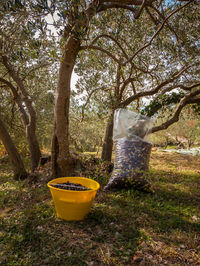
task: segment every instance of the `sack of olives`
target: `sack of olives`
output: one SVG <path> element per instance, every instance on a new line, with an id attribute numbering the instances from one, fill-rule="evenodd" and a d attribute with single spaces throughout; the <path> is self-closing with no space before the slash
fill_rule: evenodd
<path id="1" fill-rule="evenodd" d="M 150 185 L 147 179 L 148 174 L 149 170 L 149 162 L 152 144 L 147 141 L 153 124 L 153 121 L 149 118 L 124 109 L 116 109 L 114 116 L 114 126 L 113 130 L 114 150 L 115 157 L 114 162 L 114 168 L 110 179 L 108 183 L 104 189 L 107 190 L 113 189 L 128 188 L 133 187 L 140 190 L 150 191 Z"/>

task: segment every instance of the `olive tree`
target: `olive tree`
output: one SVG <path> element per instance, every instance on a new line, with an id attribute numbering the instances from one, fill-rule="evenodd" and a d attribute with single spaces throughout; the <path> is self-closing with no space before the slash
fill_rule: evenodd
<path id="1" fill-rule="evenodd" d="M 79 0 L 59 1 L 36 0 L 23 2 L 19 0 L 15 1 L 3 1 L 13 9 L 12 4 L 16 2 L 19 8 L 25 8 L 32 17 L 35 22 L 38 29 L 45 33 L 49 30 L 44 16 L 52 15 L 52 23 L 59 31 L 60 38 L 58 52 L 61 47 L 62 52 L 60 56 L 60 61 L 56 94 L 54 116 L 54 132 L 52 140 L 52 174 L 55 176 L 71 175 L 75 166 L 75 161 L 69 147 L 69 115 L 71 87 L 70 83 L 73 70 L 77 59 L 81 51 L 90 49 L 102 52 L 109 56 L 118 64 L 120 69 L 127 66 L 128 64 L 133 65 L 135 60 L 142 52 L 150 47 L 159 36 L 165 27 L 172 27 L 169 22 L 176 13 L 191 6 L 193 7 L 195 3 L 191 0 L 179 1 L 135 0 Z M 122 48 L 123 57 L 119 58 L 106 49 L 96 44 L 103 38 L 102 33 L 99 34 L 99 21 L 108 15 L 108 11 L 113 13 L 116 9 L 126 11 L 133 21 L 140 20 L 145 23 L 142 17 L 144 13 L 148 14 L 147 24 L 151 20 L 155 25 L 148 29 L 148 33 L 143 40 L 136 45 L 135 49 L 130 49 L 130 53 L 124 53 Z M 154 80 L 154 86 L 144 91 L 137 92 L 120 102 L 122 107 L 128 105 L 134 100 L 147 96 L 151 96 L 165 88 L 164 85 L 168 85 L 174 76 L 181 75 L 181 71 L 190 67 L 184 64 L 178 72 L 173 69 L 173 77 L 165 77 L 159 85 Z M 31 101 L 24 91 L 24 86 L 15 75 L 18 73 L 11 63 L 3 49 L 5 45 L 1 44 L 3 54 L 1 54 L 2 62 L 9 73 L 12 73 L 12 78 L 15 83 L 22 93 L 27 101 L 22 102 L 27 105 L 27 109 L 33 114 L 32 110 L 30 106 Z M 198 92 L 189 91 L 181 103 L 183 106 L 192 97 L 196 97 Z M 95 39 L 90 39 L 90 33 L 96 32 Z M 126 41 L 126 32 L 124 32 L 123 40 Z M 35 25 L 27 22 L 27 27 Z M 109 35 L 105 28 L 104 35 Z M 52 54 L 57 53 L 53 49 Z M 135 61 L 138 63 L 139 59 Z"/>
<path id="2" fill-rule="evenodd" d="M 70 83 L 73 70 L 78 56 L 81 50 L 86 49 L 92 49 L 99 50 L 108 54 L 109 55 L 122 66 L 126 65 L 130 62 L 143 50 L 150 46 L 155 38 L 157 37 L 169 20 L 174 14 L 187 6 L 192 4 L 194 1 L 173 1 L 168 4 L 164 1 L 155 1 L 151 0 L 147 1 L 133 0 L 126 0 L 122 1 L 118 0 L 113 1 L 109 0 L 98 0 L 89 1 L 79 0 L 69 1 L 64 3 L 56 2 L 52 4 L 58 12 L 61 18 L 60 20 L 63 24 L 62 33 L 62 55 L 60 61 L 57 89 L 56 90 L 55 113 L 54 121 L 55 125 L 54 134 L 52 142 L 52 165 L 53 175 L 56 176 L 70 175 L 73 171 L 75 163 L 69 149 L 69 117 L 70 95 L 71 90 Z M 162 19 L 161 23 L 156 27 L 152 29 L 151 35 L 142 42 L 141 47 L 135 51 L 124 60 L 122 62 L 108 51 L 89 42 L 87 37 L 91 30 L 98 32 L 98 19 L 104 16 L 107 10 L 113 10 L 115 9 L 124 9 L 131 13 L 133 20 L 139 19 L 144 10 L 148 10 L 149 15 L 149 19 L 156 21 L 155 16 Z M 150 90 L 138 93 L 123 101 L 122 106 L 129 103 L 133 100 L 143 96 L 153 95 L 153 93 L 159 91 L 163 86 L 158 85 Z M 188 95 L 183 99 L 182 104 L 186 103 L 189 97 L 195 97 L 198 93 L 191 92 L 191 95 Z M 166 80 L 162 84 L 168 84 L 170 80 Z M 179 75 L 180 73 L 175 72 L 174 75 Z M 161 126 L 166 128 L 166 125 Z M 180 109 L 176 112 L 178 113 Z"/>
<path id="3" fill-rule="evenodd" d="M 0 16 L 1 20 L 0 25 L 0 64 L 1 72 L 0 79 L 1 89 L 10 91 L 20 114 L 23 125 L 25 130 L 31 156 L 32 172 L 36 169 L 40 161 L 41 153 L 37 135 L 36 134 L 37 124 L 36 95 L 37 87 L 46 86 L 45 81 L 46 76 L 38 83 L 40 75 L 39 71 L 45 68 L 48 76 L 49 71 L 48 66 L 52 64 L 50 50 L 52 46 L 53 40 L 48 39 L 47 32 L 44 30 L 46 22 L 44 18 L 47 13 L 43 12 L 37 2 L 27 1 L 26 3 L 21 1 L 2 1 L 0 9 Z"/>
<path id="4" fill-rule="evenodd" d="M 25 179 L 28 175 L 26 171 L 22 160 L 8 132 L 4 123 L 0 116 L 0 139 L 5 147 L 6 150 L 9 156 L 13 169 L 14 175 L 14 179 L 18 180 L 23 179 Z"/>
<path id="5" fill-rule="evenodd" d="M 172 12 L 166 17 L 156 9 L 156 13 L 159 17 L 154 16 L 148 21 L 148 17 L 152 15 L 147 7 L 140 20 L 133 20 L 128 12 L 109 11 L 108 16 L 102 18 L 98 26 L 98 32 L 92 31 L 89 36 L 92 40 L 90 45 L 86 46 L 78 58 L 75 70 L 81 77 L 77 85 L 77 94 L 82 94 L 84 102 L 82 106 L 83 110 L 87 106 L 95 101 L 98 105 L 99 110 L 105 110 L 109 113 L 102 152 L 102 159 L 107 160 L 111 160 L 112 150 L 112 139 L 113 117 L 114 110 L 121 107 L 133 106 L 134 105 L 138 112 L 142 110 L 144 114 L 151 116 L 155 114 L 160 107 L 173 105 L 173 112 L 171 117 L 165 116 L 164 121 L 153 128 L 153 133 L 167 128 L 178 120 L 179 116 L 185 105 L 190 103 L 199 102 L 199 92 L 198 88 L 200 84 L 198 53 L 199 55 L 198 39 L 199 33 L 198 12 L 198 8 L 189 7 L 178 12 Z M 146 108 L 142 104 L 144 98 L 151 102 Z M 146 43 L 141 47 L 141 40 Z M 185 44 L 186 32 L 188 41 Z M 134 52 L 132 60 L 128 60 Z M 175 108 L 176 103 L 179 103 L 176 110 Z M 110 34 L 104 34 L 105 30 Z"/>

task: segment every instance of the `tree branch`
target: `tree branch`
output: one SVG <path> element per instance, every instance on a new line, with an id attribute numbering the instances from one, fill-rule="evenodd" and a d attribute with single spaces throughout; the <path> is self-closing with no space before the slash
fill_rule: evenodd
<path id="1" fill-rule="evenodd" d="M 14 97 L 17 97 L 17 90 L 12 84 L 12 83 L 1 77 L 0 78 L 0 82 L 4 84 L 3 86 L 5 86 L 5 85 L 11 89 L 14 95 Z"/>
<path id="2" fill-rule="evenodd" d="M 105 34 L 102 34 L 93 39 L 89 46 L 90 47 L 98 47 L 93 45 L 99 40 L 97 39 L 104 38 L 108 38 L 110 39 L 117 44 L 117 45 L 121 50 L 124 55 L 125 58 L 128 59 L 128 56 L 124 49 L 118 41 L 119 40 L 117 40 L 113 37 L 109 35 Z M 146 70 L 143 69 L 137 66 L 132 62 L 130 62 L 133 67 L 138 70 L 139 70 L 144 73 L 149 74 L 155 69 L 155 68 L 150 71 Z M 87 48 L 84 48 L 86 46 L 82 46 L 81 49 L 82 49 L 82 47 L 85 49 Z M 99 46 L 99 50 L 104 48 L 100 48 Z M 121 60 L 120 63 L 121 65 Z M 105 50 L 104 51 L 105 53 Z"/>
<path id="3" fill-rule="evenodd" d="M 169 18 L 182 9 L 188 5 L 193 1 L 195 0 L 189 0 L 188 2 L 175 10 L 167 17 L 165 19 L 161 25 L 158 29 L 153 35 L 148 43 L 147 43 L 136 51 L 133 56 L 128 59 L 128 60 L 123 63 L 123 65 L 125 65 L 133 60 L 139 53 L 152 44 L 153 41 L 157 36 L 163 28 L 165 24 L 169 19 Z"/>
<path id="4" fill-rule="evenodd" d="M 134 13 L 134 15 L 137 9 L 134 7 L 132 7 L 128 5 L 117 3 L 109 3 L 111 4 L 101 5 L 100 5 L 97 12 L 100 13 L 98 12 L 106 11 L 108 9 L 116 8 L 120 8 L 128 10 Z"/>
<path id="5" fill-rule="evenodd" d="M 188 104 L 200 103 L 200 97 L 195 97 L 193 98 L 188 100 L 187 103 Z"/>
<path id="6" fill-rule="evenodd" d="M 120 89 L 120 100 L 122 97 L 123 93 L 125 89 L 128 85 L 136 80 L 135 78 L 130 78 L 126 79 Z M 135 88 L 133 84 L 132 83 L 133 89 L 135 92 Z M 136 93 L 133 94 L 136 95 Z"/>
<path id="7" fill-rule="evenodd" d="M 192 103 L 192 98 L 200 94 L 200 90 L 198 90 L 194 92 L 189 94 L 182 98 L 182 99 L 178 105 L 174 114 L 172 118 L 164 123 L 158 126 L 152 128 L 152 133 L 154 133 L 158 131 L 166 129 L 171 125 L 179 120 L 179 116 L 184 106 L 190 103 L 190 98 Z"/>
<path id="8" fill-rule="evenodd" d="M 81 107 L 82 111 L 82 117 L 80 122 L 83 122 L 84 118 L 84 111 L 86 107 L 89 103 L 92 96 L 95 92 L 103 88 L 97 88 L 93 90 L 88 94 L 88 95 L 87 99 L 84 105 Z"/>
<path id="9" fill-rule="evenodd" d="M 23 82 L 29 74 L 41 68 L 51 65 L 50 63 L 43 63 L 45 64 L 38 65 L 29 70 L 27 74 L 26 74 L 22 80 Z"/>
<path id="10" fill-rule="evenodd" d="M 182 89 L 186 91 L 189 91 L 189 93 L 192 89 L 197 87 L 200 86 L 200 82 L 198 83 L 193 84 L 190 86 L 186 86 L 182 84 L 178 84 L 173 86 L 171 86 L 164 88 L 156 98 L 157 98 L 161 95 L 166 94 L 164 93 L 169 92 L 173 90 L 174 89 L 178 88 Z"/>
<path id="11" fill-rule="evenodd" d="M 87 45 L 89 46 L 81 46 L 80 50 L 84 50 L 91 49 L 98 50 L 106 54 L 110 57 L 116 62 L 119 64 L 121 64 L 120 60 L 119 60 L 111 53 L 105 49 L 97 46 L 91 45 Z"/>
<path id="12" fill-rule="evenodd" d="M 12 84 L 12 83 L 1 77 L 0 78 L 0 82 L 1 82 L 10 88 L 12 92 L 14 99 L 14 100 L 19 108 L 22 118 L 23 122 L 25 126 L 28 125 L 29 121 L 28 117 L 22 103 L 22 100 L 20 96 L 17 91 L 17 90 Z"/>
<path id="13" fill-rule="evenodd" d="M 182 85 L 179 85 L 180 88 L 184 90 L 191 91 L 192 89 L 197 87 L 200 86 L 200 82 L 193 84 L 192 85 L 188 87 L 181 84 Z"/>
<path id="14" fill-rule="evenodd" d="M 196 66 L 200 64 L 198 63 L 194 63 L 192 64 L 186 65 L 181 68 L 178 72 L 176 72 L 172 75 L 173 79 L 180 77 L 180 76 L 190 68 L 194 66 Z"/>
<path id="15" fill-rule="evenodd" d="M 143 1 L 141 0 L 99 0 L 99 4 L 107 4 L 105 3 L 119 4 L 123 2 L 123 4 L 128 5 L 141 5 Z M 148 0 L 145 2 L 149 5 L 157 0 Z M 177 0 L 180 2 L 188 2 L 191 0 Z"/>
<path id="16" fill-rule="evenodd" d="M 146 91 L 140 92 L 132 96 L 131 96 L 122 102 L 121 105 L 123 107 L 128 105 L 135 100 L 140 98 L 143 97 L 147 96 L 151 96 L 160 91 L 160 89 L 172 82 L 176 79 L 192 66 L 196 65 L 197 64 L 193 64 L 186 66 L 182 67 L 179 71 L 175 72 L 172 76 L 164 81 L 158 85 L 153 89 L 149 91 Z"/>
<path id="17" fill-rule="evenodd" d="M 116 81 L 115 92 L 114 93 L 116 94 L 114 94 L 117 99 L 119 96 L 120 85 L 121 73 L 121 67 L 118 63 L 117 67 L 116 76 Z"/>
<path id="18" fill-rule="evenodd" d="M 145 7 L 145 9 L 150 18 L 156 26 L 160 23 L 159 22 L 153 15 L 150 11 L 148 7 Z"/>
<path id="19" fill-rule="evenodd" d="M 8 70 L 9 75 L 10 75 L 17 85 L 24 97 L 23 100 L 26 106 L 29 113 L 29 124 L 28 122 L 29 127 L 32 127 L 32 130 L 35 131 L 36 125 L 36 113 L 33 107 L 31 102 L 30 97 L 24 86 L 24 84 L 22 80 L 21 80 L 19 76 L 16 72 L 12 65 L 8 62 L 8 60 L 7 56 L 3 55 L 2 58 L 2 62 L 7 70 Z"/>
<path id="20" fill-rule="evenodd" d="M 168 22 L 166 22 L 166 24 L 169 29 L 175 36 L 178 42 L 179 38 L 177 34 L 173 28 L 172 28 Z M 151 5 L 151 9 L 152 7 L 153 9 L 159 16 L 160 17 L 164 20 L 165 18 L 163 14 L 156 8 L 155 9 L 154 5 Z"/>
<path id="21" fill-rule="evenodd" d="M 138 11 L 136 11 L 135 15 L 135 19 L 138 19 L 140 16 L 143 10 L 146 5 L 146 0 L 143 0 L 141 5 Z"/>
<path id="22" fill-rule="evenodd" d="M 119 4 L 123 3 L 125 5 L 138 5 L 138 6 L 142 5 L 143 1 L 144 0 L 99 0 L 99 3 L 102 4 Z M 146 0 L 146 4 L 148 4 L 148 5 L 157 0 Z"/>
<path id="23" fill-rule="evenodd" d="M 105 34 L 100 34 L 102 35 L 97 36 L 91 43 L 90 45 L 94 45 L 97 40 L 101 38 L 109 38 L 110 39 L 117 44 L 117 45 L 121 50 L 127 59 L 128 57 L 128 56 L 123 48 L 119 42 L 113 37 L 109 35 Z"/>
<path id="24" fill-rule="evenodd" d="M 159 99 L 159 96 L 163 95 L 167 92 L 169 92 L 175 89 L 180 88 L 180 85 L 176 85 L 172 86 L 169 86 L 163 89 L 157 96 L 156 98 L 155 96 L 155 101 L 158 97 Z"/>

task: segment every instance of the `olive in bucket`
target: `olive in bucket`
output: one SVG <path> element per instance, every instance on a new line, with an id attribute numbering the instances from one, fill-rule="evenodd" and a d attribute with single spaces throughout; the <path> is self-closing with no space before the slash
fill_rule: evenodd
<path id="1" fill-rule="evenodd" d="M 83 177 L 64 177 L 60 178 L 57 178 L 50 181 L 47 185 L 49 187 L 54 203 L 57 215 L 60 218 L 68 221 L 83 220 L 90 210 L 97 192 L 100 187 L 99 183 L 91 179 Z"/>

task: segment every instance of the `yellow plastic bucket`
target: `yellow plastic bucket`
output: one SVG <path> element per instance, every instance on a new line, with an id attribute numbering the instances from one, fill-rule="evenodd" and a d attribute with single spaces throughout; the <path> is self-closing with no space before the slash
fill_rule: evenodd
<path id="1" fill-rule="evenodd" d="M 51 194 L 53 199 L 57 215 L 59 218 L 70 221 L 78 220 L 82 220 L 87 215 L 90 210 L 91 207 L 97 191 L 100 187 L 99 183 L 91 179 L 86 178 L 82 177 L 63 177 L 61 178 L 57 178 L 50 181 L 47 185 L 50 189 Z M 78 183 L 91 189 L 92 190 L 84 191 L 78 191 L 66 190 L 57 188 L 50 185 L 52 183 L 64 183 L 68 181 L 74 183 Z"/>

